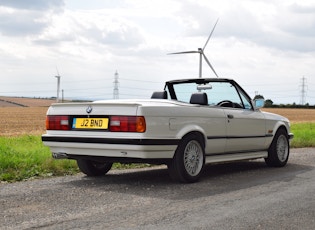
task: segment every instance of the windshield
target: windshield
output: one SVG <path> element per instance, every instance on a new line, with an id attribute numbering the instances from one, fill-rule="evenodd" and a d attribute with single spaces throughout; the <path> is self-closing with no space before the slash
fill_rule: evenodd
<path id="1" fill-rule="evenodd" d="M 207 94 L 208 102 L 208 106 L 218 106 L 238 108 L 250 109 L 252 108 L 250 100 L 246 94 L 240 89 L 229 81 L 214 81 L 216 82 L 202 83 L 202 84 L 195 82 L 187 82 L 172 84 L 168 90 L 169 98 L 175 98 L 179 101 L 183 102 L 190 103 L 190 98 L 193 93 L 203 93 Z"/>

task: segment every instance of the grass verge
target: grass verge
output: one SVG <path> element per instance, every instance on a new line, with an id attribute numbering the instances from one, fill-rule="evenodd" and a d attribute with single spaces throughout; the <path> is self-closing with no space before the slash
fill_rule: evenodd
<path id="1" fill-rule="evenodd" d="M 0 137 L 0 181 L 12 182 L 26 180 L 31 178 L 40 177 L 71 175 L 78 173 L 79 171 L 75 160 L 55 160 L 51 157 L 51 153 L 48 147 L 44 146 L 41 141 L 41 136 L 27 135 L 22 136 L 8 137 Z M 315 147 L 315 123 L 293 123 L 291 129 L 295 136 L 291 143 L 291 148 Z M 116 163 L 113 167 L 117 169 L 134 168 L 149 166 L 145 164 L 128 164 L 128 165 Z"/>
<path id="2" fill-rule="evenodd" d="M 295 133 L 294 134 L 294 138 L 291 143 L 291 147 L 294 148 L 313 147 L 315 147 L 315 123 L 311 123 L 307 122 L 309 123 L 295 123 L 291 124 L 291 132 Z"/>
<path id="3" fill-rule="evenodd" d="M 79 171 L 75 160 L 54 160 L 48 147 L 44 146 L 41 140 L 41 136 L 27 135 L 22 136 L 8 137 L 0 137 L 0 181 L 12 182 L 26 180 L 33 178 L 55 176 L 59 176 L 72 175 L 78 173 Z M 148 164 L 126 164 L 115 163 L 112 167 L 116 169 L 139 168 L 148 166 Z"/>
<path id="4" fill-rule="evenodd" d="M 51 158 L 51 154 L 48 147 L 46 147 L 42 144 L 40 136 L 36 136 L 22 135 L 24 136 L 8 137 L 0 137 L 0 181 L 19 181 L 35 177 L 41 177 L 67 175 L 74 174 L 79 171 L 74 161 L 66 160 L 57 161 Z"/>

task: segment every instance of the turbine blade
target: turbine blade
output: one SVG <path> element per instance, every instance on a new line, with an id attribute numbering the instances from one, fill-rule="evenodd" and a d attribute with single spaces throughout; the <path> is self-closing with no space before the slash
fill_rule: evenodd
<path id="1" fill-rule="evenodd" d="M 56 70 L 58 75 L 56 76 L 61 76 L 59 74 L 58 67 L 56 65 Z"/>
<path id="2" fill-rule="evenodd" d="M 217 77 L 219 77 L 216 72 L 212 66 L 210 62 L 205 55 L 204 53 L 203 56 L 205 60 L 212 70 Z"/>
<path id="3" fill-rule="evenodd" d="M 198 51 L 182 51 L 184 52 L 180 52 L 168 53 L 168 55 L 177 54 L 181 54 L 194 53 L 201 53 Z"/>
<path id="4" fill-rule="evenodd" d="M 219 18 L 218 18 L 209 36 L 203 48 L 203 50 L 204 50 L 208 43 L 211 37 L 218 22 Z"/>

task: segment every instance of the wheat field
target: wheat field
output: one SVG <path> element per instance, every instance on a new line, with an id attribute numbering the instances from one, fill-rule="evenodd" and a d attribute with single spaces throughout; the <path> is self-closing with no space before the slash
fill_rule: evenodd
<path id="1" fill-rule="evenodd" d="M 34 135 L 43 134 L 45 131 L 45 124 L 46 114 L 48 107 L 2 107 L 0 110 L 0 136 L 13 136 L 26 134 L 30 134 Z"/>
<path id="2" fill-rule="evenodd" d="M 35 135 L 39 135 L 45 133 L 45 124 L 46 114 L 48 107 L 0 107 L 0 136 L 14 136 L 28 134 Z M 275 113 L 282 115 L 288 118 L 292 123 L 315 122 L 315 109 L 295 109 L 273 108 L 264 108 L 263 111 Z"/>
<path id="3" fill-rule="evenodd" d="M 269 112 L 278 114 L 288 118 L 289 119 L 291 123 L 300 123 L 311 122 L 315 122 L 315 109 L 304 109 L 286 108 L 263 108 L 262 110 L 266 112 Z"/>

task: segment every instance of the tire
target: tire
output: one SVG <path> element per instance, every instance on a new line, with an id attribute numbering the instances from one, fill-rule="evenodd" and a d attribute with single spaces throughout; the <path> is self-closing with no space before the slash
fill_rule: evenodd
<path id="1" fill-rule="evenodd" d="M 266 164 L 271 167 L 281 167 L 285 166 L 288 160 L 289 156 L 290 148 L 289 143 L 288 136 L 287 132 L 283 129 L 279 129 L 276 133 L 276 134 L 269 148 L 268 152 L 268 156 L 265 160 Z"/>
<path id="2" fill-rule="evenodd" d="M 113 163 L 105 163 L 97 162 L 89 160 L 81 159 L 77 159 L 77 164 L 81 172 L 82 172 L 88 176 L 102 176 L 106 174 L 111 168 Z"/>
<path id="3" fill-rule="evenodd" d="M 198 135 L 192 134 L 183 138 L 176 150 L 172 162 L 168 166 L 169 172 L 172 179 L 180 182 L 191 183 L 198 181 L 202 173 L 204 167 L 205 161 L 204 146 Z"/>

